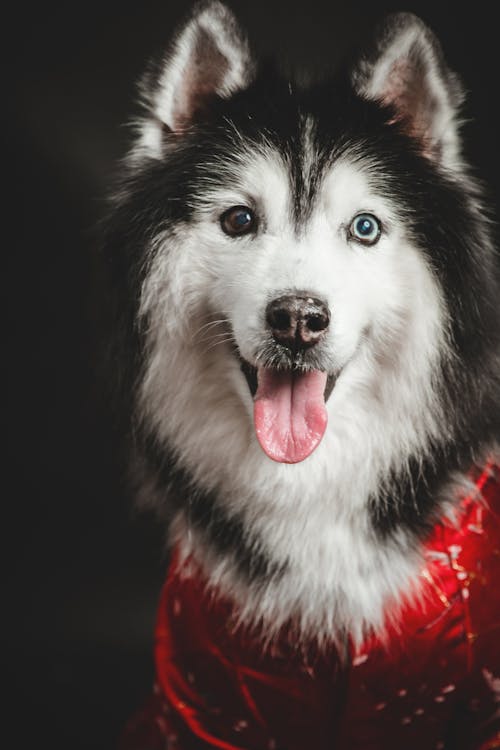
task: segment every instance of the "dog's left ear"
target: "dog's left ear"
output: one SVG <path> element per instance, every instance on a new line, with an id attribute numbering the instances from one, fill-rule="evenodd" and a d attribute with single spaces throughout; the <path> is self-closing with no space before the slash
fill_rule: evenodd
<path id="1" fill-rule="evenodd" d="M 418 141 L 424 155 L 450 169 L 460 169 L 459 110 L 464 98 L 464 93 L 458 78 L 446 65 L 440 44 L 435 36 L 419 18 L 410 13 L 390 14 L 376 35 L 374 47 L 354 68 L 351 79 L 357 93 L 365 98 L 378 101 L 393 108 L 394 120 L 399 120 L 407 133 Z"/>

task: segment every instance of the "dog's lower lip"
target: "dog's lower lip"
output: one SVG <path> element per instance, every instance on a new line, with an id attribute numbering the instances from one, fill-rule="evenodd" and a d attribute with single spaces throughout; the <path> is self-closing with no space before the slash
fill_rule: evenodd
<path id="1" fill-rule="evenodd" d="M 247 361 L 239 356 L 240 362 L 240 367 L 247 381 L 252 397 L 254 397 L 257 391 L 258 384 L 257 377 L 257 368 L 253 366 Z"/>
<path id="2" fill-rule="evenodd" d="M 332 392 L 336 382 L 338 375 L 328 374 L 324 394 L 324 398 L 326 404 Z"/>
<path id="3" fill-rule="evenodd" d="M 258 385 L 257 376 L 257 368 L 249 363 L 249 362 L 240 356 L 239 355 L 240 363 L 240 367 L 247 381 L 252 397 L 256 394 Z M 326 404 L 332 392 L 338 376 L 339 375 L 330 373 L 328 374 L 324 393 L 324 399 Z"/>

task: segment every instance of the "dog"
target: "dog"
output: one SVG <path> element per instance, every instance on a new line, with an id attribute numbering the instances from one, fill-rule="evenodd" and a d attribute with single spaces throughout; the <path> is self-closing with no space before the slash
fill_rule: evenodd
<path id="1" fill-rule="evenodd" d="M 411 13 L 390 14 L 363 53 L 329 79 L 300 86 L 270 63 L 258 64 L 233 13 L 216 0 L 197 4 L 175 35 L 163 59 L 150 66 L 141 83 L 142 111 L 112 199 L 103 243 L 113 321 L 113 383 L 127 420 L 133 481 L 140 507 L 156 508 L 168 527 L 169 569 L 159 608 L 155 645 L 157 680 L 152 698 L 125 729 L 123 748 L 365 749 L 499 748 L 500 597 L 494 583 L 500 572 L 498 443 L 500 432 L 500 278 L 490 219 L 480 184 L 462 155 L 460 129 L 464 91 L 432 31 Z"/>

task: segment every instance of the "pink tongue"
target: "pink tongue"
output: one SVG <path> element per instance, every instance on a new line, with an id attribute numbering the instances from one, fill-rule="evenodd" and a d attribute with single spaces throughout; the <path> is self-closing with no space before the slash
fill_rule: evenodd
<path id="1" fill-rule="evenodd" d="M 254 403 L 254 423 L 257 437 L 264 452 L 273 460 L 286 463 L 296 463 L 305 459 L 313 452 L 320 442 L 326 429 L 327 415 L 324 398 L 327 375 L 323 372 L 315 371 L 304 373 L 280 372 L 268 369 L 258 368 L 258 387 Z"/>

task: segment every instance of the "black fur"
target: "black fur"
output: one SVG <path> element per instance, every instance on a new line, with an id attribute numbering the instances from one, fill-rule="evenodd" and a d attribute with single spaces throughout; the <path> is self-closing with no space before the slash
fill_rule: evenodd
<path id="1" fill-rule="evenodd" d="M 160 493 L 168 488 L 173 510 L 184 508 L 187 521 L 192 527 L 209 538 L 213 549 L 220 555 L 230 555 L 237 571 L 244 579 L 255 584 L 273 578 L 278 578 L 286 571 L 286 566 L 275 564 L 269 551 L 264 549 L 259 539 L 251 538 L 237 514 L 228 515 L 215 493 L 203 490 L 197 486 L 187 472 L 177 466 L 175 460 L 159 447 L 154 438 L 150 436 L 143 439 L 144 456 L 151 470 L 157 478 Z"/>

